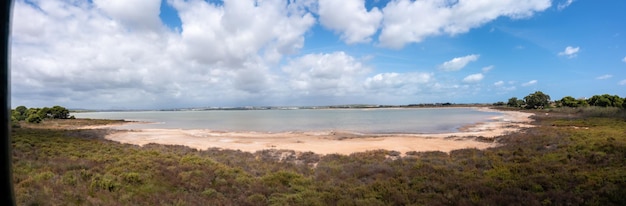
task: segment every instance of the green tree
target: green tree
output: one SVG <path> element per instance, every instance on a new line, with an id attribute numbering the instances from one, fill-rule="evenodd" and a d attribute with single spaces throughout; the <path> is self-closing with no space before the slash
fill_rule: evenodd
<path id="1" fill-rule="evenodd" d="M 549 106 L 550 98 L 550 96 L 545 94 L 544 93 L 540 91 L 536 91 L 535 93 L 530 94 L 524 98 L 524 99 L 526 103 L 526 108 L 543 108 Z"/>
<path id="2" fill-rule="evenodd" d="M 50 113 L 53 119 L 68 119 L 69 117 L 69 110 L 63 107 L 56 105 L 58 106 L 54 106 L 50 109 Z"/>
<path id="3" fill-rule="evenodd" d="M 68 115 L 70 114 L 69 110 L 64 107 L 56 105 L 51 108 L 46 107 L 42 108 L 27 108 L 24 106 L 19 106 L 15 109 L 11 110 L 11 120 L 15 122 L 26 120 L 27 122 L 34 123 L 38 123 L 46 119 L 73 119 L 76 117 Z"/>
<path id="4" fill-rule="evenodd" d="M 19 106 L 12 110 L 12 120 L 13 118 L 17 121 L 21 121 L 25 120 L 28 116 L 27 115 L 27 110 L 29 109 L 24 106 Z"/>
<path id="5" fill-rule="evenodd" d="M 19 106 L 15 108 L 15 110 L 22 114 L 24 114 L 28 109 L 27 107 L 23 106 Z"/>
<path id="6" fill-rule="evenodd" d="M 623 99 L 616 95 L 613 95 L 611 100 L 612 100 L 614 108 L 615 107 L 617 107 L 626 108 L 626 107 L 622 106 L 624 105 L 624 99 Z"/>
<path id="7" fill-rule="evenodd" d="M 46 107 L 42 107 L 44 108 L 39 109 L 37 114 L 41 119 L 45 119 L 50 117 L 51 116 L 51 112 L 50 108 Z"/>
<path id="8" fill-rule="evenodd" d="M 38 108 L 28 108 L 28 110 L 26 112 L 26 116 L 28 117 L 34 114 L 38 114 L 40 109 Z"/>
<path id="9" fill-rule="evenodd" d="M 522 100 L 517 98 L 518 97 L 513 97 L 509 99 L 507 103 L 507 106 L 514 107 L 520 107 L 526 103 Z"/>
<path id="10" fill-rule="evenodd" d="M 602 95 L 595 95 L 591 97 L 588 101 L 589 105 L 593 106 L 608 107 L 622 107 L 624 100 L 617 95 L 614 95 L 604 94 Z"/>
<path id="11" fill-rule="evenodd" d="M 574 98 L 570 96 L 565 96 L 567 97 L 563 97 L 559 102 L 561 106 L 572 107 L 578 107 L 580 102 Z"/>
<path id="12" fill-rule="evenodd" d="M 11 119 L 11 127 L 14 128 L 18 128 L 20 127 L 19 120 L 17 120 L 12 114 Z"/>
<path id="13" fill-rule="evenodd" d="M 26 118 L 26 120 L 27 122 L 32 123 L 40 123 L 43 119 L 42 117 L 37 114 L 32 114 L 30 115 Z"/>
<path id="14" fill-rule="evenodd" d="M 11 110 L 11 120 L 14 121 L 20 121 L 25 119 L 26 118 L 22 119 L 23 114 L 22 116 L 18 111 L 14 110 Z"/>

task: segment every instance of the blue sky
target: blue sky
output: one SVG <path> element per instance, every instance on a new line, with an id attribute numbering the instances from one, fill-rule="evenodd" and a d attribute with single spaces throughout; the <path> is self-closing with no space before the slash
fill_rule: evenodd
<path id="1" fill-rule="evenodd" d="M 216 106 L 280 106 L 354 104 L 403 104 L 444 102 L 461 103 L 490 103 L 507 100 L 511 97 L 523 97 L 538 90 L 548 94 L 554 99 L 570 96 L 581 98 L 604 93 L 626 96 L 626 22 L 626 1 L 614 0 L 595 1 L 583 0 L 504 0 L 482 1 L 422 0 L 367 1 L 359 0 L 303 0 L 290 2 L 278 0 L 205 1 L 195 0 L 139 0 L 135 1 L 111 0 L 75 1 L 53 0 L 16 0 L 14 4 L 11 52 L 12 104 L 33 107 L 60 105 L 72 108 L 103 109 L 153 109 Z"/>

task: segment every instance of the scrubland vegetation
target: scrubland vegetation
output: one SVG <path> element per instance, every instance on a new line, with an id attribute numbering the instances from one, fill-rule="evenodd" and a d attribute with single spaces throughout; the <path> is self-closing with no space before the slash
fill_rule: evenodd
<path id="1" fill-rule="evenodd" d="M 525 129 L 521 132 L 494 139 L 503 146 L 484 150 L 465 149 L 447 152 L 411 152 L 403 156 L 393 151 L 372 151 L 348 155 L 321 155 L 280 150 L 268 150 L 251 153 L 229 150 L 212 149 L 200 151 L 180 146 L 169 146 L 152 144 L 142 147 L 109 141 L 101 138 L 108 130 L 68 130 L 55 127 L 31 127 L 26 123 L 12 130 L 14 186 L 18 205 L 626 205 L 626 119 L 618 108 L 585 107 L 587 108 L 538 110 L 535 116 L 537 127 Z M 106 124 L 115 122 L 100 121 L 95 123 Z"/>
<path id="2" fill-rule="evenodd" d="M 69 115 L 70 111 L 64 107 L 56 105 L 51 108 L 46 107 L 42 108 L 28 108 L 24 106 L 19 106 L 11 110 L 11 120 L 13 123 L 17 123 L 21 121 L 25 121 L 31 123 L 40 123 L 44 120 L 49 119 L 74 119 L 74 116 Z M 12 127 L 16 127 L 20 124 L 13 124 Z"/>
<path id="3" fill-rule="evenodd" d="M 570 96 L 566 96 L 558 100 L 551 102 L 550 100 L 550 96 L 540 91 L 537 91 L 528 95 L 522 99 L 518 99 L 517 97 L 513 97 L 509 99 L 506 105 L 510 107 L 517 107 L 529 109 L 560 107 L 578 108 L 585 107 L 603 107 L 626 108 L 626 98 L 619 97 L 618 95 L 602 94 L 604 95 L 595 95 L 590 98 L 581 98 L 577 99 Z M 498 102 L 493 104 L 496 106 L 503 106 L 506 104 L 503 102 Z"/>

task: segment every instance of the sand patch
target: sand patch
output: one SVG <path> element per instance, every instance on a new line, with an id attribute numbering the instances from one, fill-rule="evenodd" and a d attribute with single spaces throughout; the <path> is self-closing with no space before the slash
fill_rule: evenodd
<path id="1" fill-rule="evenodd" d="M 438 151 L 449 152 L 456 149 L 471 148 L 483 149 L 496 146 L 496 143 L 485 141 L 479 141 L 475 137 L 487 139 L 518 131 L 522 128 L 530 127 L 531 113 L 512 111 L 498 111 L 485 108 L 477 108 L 484 111 L 500 112 L 502 115 L 495 116 L 488 121 L 465 127 L 460 132 L 435 134 L 364 134 L 336 131 L 294 132 L 267 133 L 259 132 L 232 132 L 205 130 L 159 129 L 120 130 L 106 136 L 107 139 L 119 142 L 140 145 L 151 143 L 170 145 L 182 145 L 202 150 L 210 148 L 221 148 L 254 152 L 267 149 L 284 149 L 304 152 L 309 151 L 319 154 L 348 154 L 380 149 L 397 151 L 403 154 L 410 151 Z"/>

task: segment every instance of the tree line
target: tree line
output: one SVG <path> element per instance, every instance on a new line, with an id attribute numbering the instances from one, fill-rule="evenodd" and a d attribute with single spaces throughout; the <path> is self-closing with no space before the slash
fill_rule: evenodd
<path id="1" fill-rule="evenodd" d="M 595 95 L 587 99 L 583 98 L 577 99 L 571 96 L 566 96 L 559 100 L 551 101 L 550 96 L 540 91 L 537 91 L 528 95 L 522 99 L 518 99 L 517 97 L 513 97 L 509 99 L 506 105 L 510 107 L 522 107 L 528 109 L 536 109 L 550 107 L 586 107 L 590 106 L 605 107 L 609 107 L 626 108 L 626 98 L 619 97 L 618 95 L 603 94 L 601 95 Z M 493 105 L 505 106 L 505 102 L 499 102 Z"/>
<path id="2" fill-rule="evenodd" d="M 39 123 L 46 119 L 74 119 L 74 115 L 70 116 L 69 110 L 64 107 L 56 105 L 58 106 L 49 107 L 37 108 L 28 108 L 25 106 L 19 106 L 11 110 L 11 121 L 14 122 L 25 121 L 31 123 Z"/>

